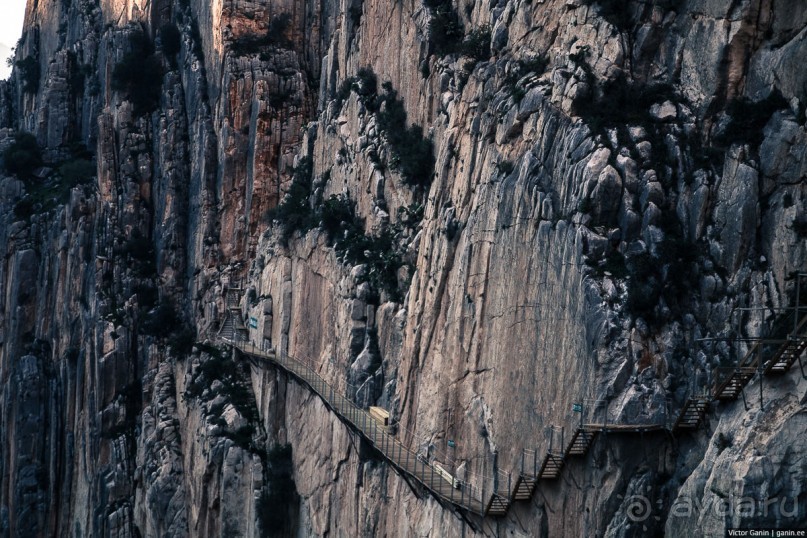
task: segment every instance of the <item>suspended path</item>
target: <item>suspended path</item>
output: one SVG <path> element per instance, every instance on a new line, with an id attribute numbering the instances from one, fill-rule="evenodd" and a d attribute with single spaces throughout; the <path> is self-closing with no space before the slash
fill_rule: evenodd
<path id="1" fill-rule="evenodd" d="M 367 441 L 401 474 L 413 480 L 432 493 L 441 503 L 478 516 L 500 517 L 506 515 L 513 502 L 530 500 L 540 481 L 557 479 L 568 461 L 573 457 L 585 456 L 599 434 L 641 434 L 668 430 L 673 434 L 699 428 L 712 401 L 733 401 L 743 393 L 743 389 L 755 375 L 784 375 L 797 360 L 805 377 L 801 356 L 807 347 L 807 306 L 790 308 L 776 319 L 768 336 L 758 339 L 735 367 L 717 369 L 715 382 L 711 394 L 689 397 L 671 424 L 640 424 L 608 423 L 607 401 L 599 400 L 574 405 L 581 419 L 566 441 L 564 428 L 551 428 L 548 447 L 540 462 L 537 450 L 523 449 L 520 470 L 514 481 L 509 473 L 476 484 L 453 476 L 447 468 L 406 446 L 393 434 L 391 429 L 372 417 L 369 412 L 338 391 L 318 374 L 313 363 L 260 347 L 248 342 L 248 330 L 244 325 L 239 306 L 240 287 L 231 287 L 227 291 L 225 316 L 217 335 L 218 340 L 260 363 L 279 368 L 301 382 L 320 397 L 325 404 L 343 422 Z"/>

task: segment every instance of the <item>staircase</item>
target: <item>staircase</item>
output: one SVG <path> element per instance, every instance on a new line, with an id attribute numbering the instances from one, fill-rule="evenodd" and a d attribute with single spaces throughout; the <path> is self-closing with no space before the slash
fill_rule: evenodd
<path id="1" fill-rule="evenodd" d="M 760 369 L 766 375 L 782 375 L 786 373 L 807 348 L 807 315 L 803 316 L 798 323 L 793 324 L 799 314 L 804 313 L 804 307 L 797 309 L 792 309 L 777 317 L 768 335 L 755 343 L 738 363 L 737 367 L 720 367 L 716 371 L 713 399 L 721 401 L 732 401 L 739 397 L 745 387 Z"/>
<path id="2" fill-rule="evenodd" d="M 756 366 L 730 367 L 718 368 L 715 373 L 716 381 L 715 388 L 713 392 L 713 399 L 720 401 L 734 401 L 739 397 L 745 387 L 755 375 L 757 371 Z"/>
<path id="3" fill-rule="evenodd" d="M 257 363 L 264 362 L 280 368 L 306 385 L 346 424 L 358 433 L 401 474 L 412 479 L 440 501 L 468 513 L 484 517 L 504 517 L 514 501 L 530 501 L 540 480 L 555 480 L 560 476 L 567 460 L 572 457 L 586 456 L 599 433 L 616 434 L 642 434 L 655 431 L 670 431 L 675 434 L 681 431 L 697 429 L 703 421 L 712 400 L 732 401 L 742 394 L 745 386 L 760 371 L 767 375 L 781 375 L 787 372 L 807 349 L 807 315 L 794 324 L 800 311 L 793 308 L 791 313 L 778 317 L 769 337 L 759 340 L 734 367 L 717 369 L 712 394 L 687 398 L 674 424 L 668 429 L 669 424 L 613 423 L 609 420 L 606 400 L 604 412 L 597 420 L 592 420 L 602 400 L 596 400 L 586 423 L 583 414 L 568 443 L 564 443 L 564 428 L 551 427 L 550 431 L 549 448 L 538 466 L 537 452 L 525 450 L 522 455 L 521 470 L 511 491 L 509 473 L 505 482 L 483 479 L 479 486 L 453 477 L 446 469 L 422 454 L 407 447 L 366 411 L 338 392 L 315 371 L 315 365 L 271 350 L 262 349 L 247 342 L 248 330 L 244 324 L 240 307 L 241 287 L 227 289 L 224 318 L 218 332 L 219 340 L 249 356 Z M 586 408 L 583 404 L 575 404 L 573 411 L 584 413 Z"/>
<path id="4" fill-rule="evenodd" d="M 551 453 L 547 453 L 543 461 L 537 476 L 537 480 L 553 480 L 558 478 L 562 471 L 564 464 L 564 460 L 562 456 L 556 455 Z"/>
<path id="5" fill-rule="evenodd" d="M 590 430 L 583 427 L 576 428 L 568 445 L 565 451 L 564 457 L 567 458 L 571 456 L 585 456 L 593 442 L 597 434 L 597 430 Z"/>
<path id="6" fill-rule="evenodd" d="M 360 434 L 400 472 L 414 479 L 442 502 L 453 505 L 465 511 L 479 515 L 496 517 L 505 515 L 509 509 L 510 503 L 508 498 L 492 492 L 492 485 L 483 484 L 480 488 L 456 479 L 448 480 L 443 469 L 438 469 L 423 456 L 405 446 L 383 426 L 345 396 L 341 394 L 323 379 L 305 362 L 288 356 L 261 349 L 244 341 L 237 341 L 221 337 L 222 343 L 232 346 L 256 360 L 267 362 L 282 369 L 310 387 L 341 420 Z"/>
<path id="7" fill-rule="evenodd" d="M 693 430 L 698 428 L 703 420 L 708 409 L 710 400 L 708 397 L 696 397 L 688 398 L 684 405 L 671 429 L 672 433 L 677 433 L 683 430 Z"/>
<path id="8" fill-rule="evenodd" d="M 794 333 L 788 336 L 787 340 L 763 365 L 763 370 L 766 375 L 783 375 L 788 372 L 790 368 L 799 358 L 807 348 L 807 316 L 806 315 L 796 327 Z"/>
<path id="9" fill-rule="evenodd" d="M 520 473 L 516 480 L 512 497 L 512 501 L 530 500 L 538 484 L 538 477 Z"/>
<path id="10" fill-rule="evenodd" d="M 217 336 L 226 340 L 235 341 L 248 340 L 248 330 L 244 324 L 240 304 L 240 300 L 243 290 L 239 287 L 232 287 L 227 289 L 225 297 L 225 304 L 226 308 L 224 318 L 217 334 Z"/>

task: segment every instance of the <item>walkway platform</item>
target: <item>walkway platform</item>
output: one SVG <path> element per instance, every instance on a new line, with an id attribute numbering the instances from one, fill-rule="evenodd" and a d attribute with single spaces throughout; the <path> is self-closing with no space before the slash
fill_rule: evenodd
<path id="1" fill-rule="evenodd" d="M 509 499 L 477 488 L 471 485 L 457 480 L 453 483 L 423 457 L 404 445 L 375 420 L 369 414 L 336 390 L 304 362 L 294 358 L 267 351 L 245 342 L 221 338 L 222 342 L 257 360 L 269 363 L 280 368 L 310 387 L 343 422 L 360 434 L 400 472 L 413 479 L 424 487 L 442 502 L 452 505 L 464 511 L 483 516 L 502 516 L 507 513 L 510 503 Z"/>

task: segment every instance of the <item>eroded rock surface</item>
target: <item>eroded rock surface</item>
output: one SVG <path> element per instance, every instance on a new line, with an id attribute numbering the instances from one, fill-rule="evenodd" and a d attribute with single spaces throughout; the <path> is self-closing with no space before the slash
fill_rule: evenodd
<path id="1" fill-rule="evenodd" d="M 307 361 L 328 382 L 357 401 L 389 409 L 400 440 L 476 486 L 513 479 L 533 450 L 543 455 L 553 427 L 574 428 L 578 401 L 619 423 L 668 424 L 686 400 L 714 381 L 714 367 L 731 364 L 748 346 L 726 338 L 761 335 L 780 309 L 795 303 L 795 272 L 806 270 L 804 37 L 807 13 L 799 0 L 676 3 L 569 0 L 469 2 L 346 0 L 325 1 L 76 0 L 58 3 L 30 2 L 13 77 L 0 85 L 0 149 L 12 148 L 31 131 L 42 153 L 36 169 L 0 178 L 0 282 L 0 387 L 0 534 L 58 536 L 615 536 L 722 534 L 728 526 L 782 526 L 806 518 L 803 453 L 805 382 L 794 372 L 765 382 L 760 409 L 758 379 L 748 385 L 749 410 L 740 402 L 713 405 L 704 428 L 673 441 L 665 434 L 610 436 L 499 520 L 462 517 L 393 470 L 313 394 L 282 371 L 232 355 L 216 338 L 226 314 L 239 313 L 253 341 Z M 730 498 L 777 499 L 777 509 L 722 517 L 713 506 Z M 638 495 L 652 506 L 644 518 L 631 510 Z M 233 286 L 243 290 L 233 305 L 226 294 Z"/>

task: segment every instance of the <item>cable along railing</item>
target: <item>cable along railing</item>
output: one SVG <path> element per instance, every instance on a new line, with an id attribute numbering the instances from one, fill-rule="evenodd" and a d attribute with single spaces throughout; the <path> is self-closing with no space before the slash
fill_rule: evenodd
<path id="1" fill-rule="evenodd" d="M 505 485 L 496 486 L 496 479 L 483 480 L 478 484 L 474 484 L 468 480 L 455 477 L 450 471 L 435 461 L 430 461 L 427 456 L 409 448 L 389 432 L 389 426 L 383 426 L 366 411 L 323 379 L 315 370 L 312 363 L 257 346 L 249 342 L 220 337 L 221 341 L 256 359 L 265 361 L 278 366 L 310 387 L 337 416 L 358 432 L 396 468 L 422 485 L 439 499 L 466 511 L 484 516 L 505 515 L 510 502 L 502 492 Z"/>
<path id="2" fill-rule="evenodd" d="M 663 431 L 674 433 L 697 429 L 704 419 L 712 400 L 733 400 L 743 393 L 745 385 L 757 374 L 773 375 L 786 373 L 797 360 L 804 374 L 801 356 L 807 347 L 807 306 L 790 307 L 777 317 L 765 337 L 759 338 L 735 366 L 716 370 L 711 391 L 690 395 L 676 414 L 671 414 L 666 400 L 662 416 L 650 417 L 640 413 L 632 417 L 611 417 L 608 409 L 611 401 L 604 399 L 586 399 L 573 404 L 572 413 L 576 418 L 569 427 L 548 426 L 545 454 L 529 447 L 522 450 L 518 475 L 514 479 L 511 473 L 496 468 L 490 476 L 483 476 L 466 470 L 460 473 L 447 464 L 454 458 L 432 451 L 433 444 L 427 439 L 420 445 L 427 447 L 425 452 L 407 447 L 393 431 L 405 432 L 412 440 L 421 438 L 398 422 L 382 425 L 355 401 L 368 386 L 352 387 L 353 399 L 339 391 L 318 374 L 314 362 L 278 353 L 268 346 L 261 347 L 247 341 L 248 330 L 244 325 L 236 295 L 242 291 L 239 287 L 227 290 L 225 315 L 218 333 L 219 340 L 253 358 L 279 367 L 311 388 L 339 418 L 360 434 L 402 474 L 415 480 L 442 502 L 480 516 L 505 516 L 513 502 L 531 500 L 540 481 L 558 479 L 570 458 L 585 457 L 599 435 L 641 434 Z"/>

